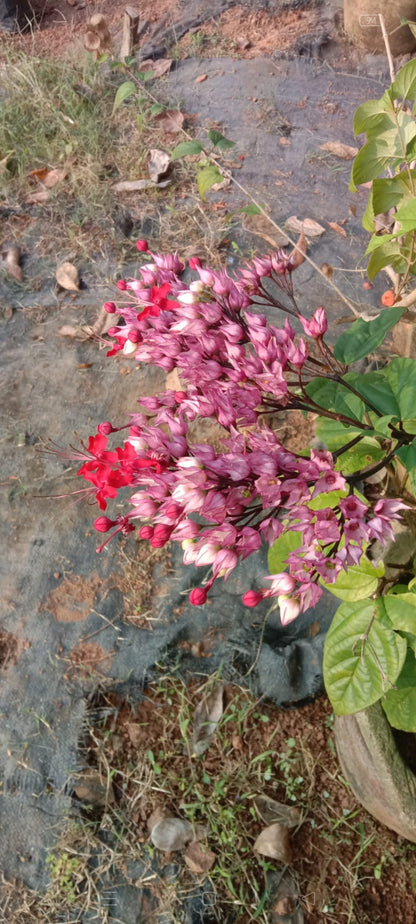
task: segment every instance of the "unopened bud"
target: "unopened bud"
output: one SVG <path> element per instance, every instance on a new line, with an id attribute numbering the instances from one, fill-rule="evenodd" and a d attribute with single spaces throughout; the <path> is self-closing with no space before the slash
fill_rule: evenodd
<path id="1" fill-rule="evenodd" d="M 137 249 L 141 252 L 148 252 L 149 249 L 147 241 L 143 239 L 139 239 L 136 244 Z"/>
<path id="2" fill-rule="evenodd" d="M 189 595 L 189 602 L 193 605 L 204 605 L 207 599 L 207 595 L 206 591 L 202 588 L 193 588 Z"/>
<path id="3" fill-rule="evenodd" d="M 93 524 L 95 529 L 100 532 L 107 532 L 111 528 L 117 524 L 117 520 L 112 520 L 105 516 L 101 516 L 96 519 Z"/>
<path id="4" fill-rule="evenodd" d="M 115 303 L 111 301 L 107 301 L 109 302 L 104 303 L 104 310 L 108 313 L 112 314 L 117 312 L 117 308 Z"/>

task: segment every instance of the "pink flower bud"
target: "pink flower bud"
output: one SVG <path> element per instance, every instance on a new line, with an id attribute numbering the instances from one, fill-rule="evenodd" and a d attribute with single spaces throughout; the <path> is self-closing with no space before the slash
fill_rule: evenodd
<path id="1" fill-rule="evenodd" d="M 140 343 L 142 340 L 141 333 L 137 330 L 133 329 L 129 331 L 128 336 L 128 340 L 132 343 Z"/>
<path id="2" fill-rule="evenodd" d="M 174 394 L 175 399 L 177 403 L 181 403 L 186 399 L 187 395 L 187 393 L 183 391 L 176 391 Z"/>
<path id="3" fill-rule="evenodd" d="M 139 537 L 144 540 L 148 540 L 152 538 L 154 533 L 154 529 L 152 526 L 146 525 L 142 527 L 141 527 L 139 531 Z"/>
<path id="4" fill-rule="evenodd" d="M 104 533 L 117 524 L 117 520 L 112 520 L 105 516 L 101 516 L 95 520 L 93 525 L 96 530 Z"/>
<path id="5" fill-rule="evenodd" d="M 206 591 L 202 588 L 194 588 L 189 595 L 189 602 L 193 605 L 204 605 L 207 599 L 207 595 Z"/>
<path id="6" fill-rule="evenodd" d="M 143 239 L 139 239 L 136 244 L 138 251 L 143 252 L 148 252 L 149 248 L 148 243 L 147 241 Z"/>
<path id="7" fill-rule="evenodd" d="M 253 607 L 257 606 L 259 602 L 263 599 L 262 593 L 253 590 L 249 590 L 244 594 L 242 599 L 245 606 L 249 607 Z"/>
<path id="8" fill-rule="evenodd" d="M 163 524 L 157 524 L 154 529 L 153 535 L 151 539 L 150 538 L 150 543 L 153 548 L 161 548 L 169 541 L 173 528 L 170 526 Z"/>
<path id="9" fill-rule="evenodd" d="M 111 301 L 107 301 L 109 302 L 104 303 L 104 310 L 108 313 L 112 314 L 117 312 L 117 308 L 115 303 Z"/>
<path id="10" fill-rule="evenodd" d="M 194 256 L 189 259 L 189 268 L 192 269 L 196 269 L 202 266 L 201 262 L 199 258 L 195 256 Z"/>
<path id="11" fill-rule="evenodd" d="M 118 289 L 121 291 L 126 291 L 127 289 L 127 284 L 124 280 L 120 279 L 121 280 L 118 280 L 116 284 Z"/>
<path id="12" fill-rule="evenodd" d="M 113 432 L 114 432 L 114 429 L 112 425 L 109 421 L 107 421 L 100 423 L 97 427 L 97 431 L 99 434 L 107 436 Z"/>

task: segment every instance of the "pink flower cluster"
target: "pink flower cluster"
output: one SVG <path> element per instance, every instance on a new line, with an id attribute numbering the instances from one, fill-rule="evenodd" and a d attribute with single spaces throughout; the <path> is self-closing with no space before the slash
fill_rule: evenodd
<path id="1" fill-rule="evenodd" d="M 314 356 L 314 344 L 319 346 L 328 326 L 324 310 L 319 307 L 310 320 L 299 316 L 293 299 L 291 258 L 282 251 L 251 261 L 234 276 L 204 268 L 196 257 L 188 264 L 198 277 L 186 284 L 181 277 L 184 267 L 176 255 L 150 254 L 152 260 L 139 269 L 139 279 L 121 280 L 117 286 L 130 301 L 124 307 L 108 301 L 106 310 L 122 319 L 108 332 L 116 341 L 109 354 L 123 353 L 141 363 L 153 363 L 168 372 L 176 369 L 180 378 L 177 389 L 140 400 L 141 408 L 124 427 L 115 428 L 108 421 L 99 425 L 98 432 L 76 456 L 84 461 L 78 473 L 90 483 L 85 493 L 94 494 L 102 511 L 122 488 L 134 489 L 128 514 L 113 519 L 102 515 L 94 521 L 97 531 L 128 534 L 138 521 L 139 535 L 157 549 L 171 540 L 182 543 L 184 562 L 209 568 L 209 577 L 189 594 L 192 604 L 203 604 L 216 578 L 227 578 L 238 563 L 260 548 L 263 540 L 270 545 L 284 532 L 295 531 L 299 536 L 299 547 L 287 557 L 288 571 L 267 577 L 267 588 L 247 591 L 242 600 L 251 607 L 264 598 L 277 597 L 284 624 L 317 602 L 323 591 L 319 582 L 332 583 L 342 569 L 358 563 L 365 546 L 374 538 L 385 540 L 392 532 L 391 522 L 402 506 L 399 501 L 381 500 L 372 508 L 349 492 L 347 481 L 335 468 L 331 453 L 312 449 L 308 456 L 287 450 L 264 420 L 263 412 L 298 405 L 300 391 L 304 397 L 304 385 L 324 364 Z M 192 438 L 194 421 L 213 417 L 226 431 L 220 449 Z M 281 328 L 271 323 L 259 309 L 281 308 L 299 320 L 312 347 L 296 332 L 287 318 Z M 109 434 L 127 428 L 128 440 L 113 450 L 106 449 Z M 316 502 L 317 497 L 339 491 L 331 506 Z M 289 307 L 276 298 L 276 291 L 284 292 Z M 146 242 L 138 242 L 139 251 L 147 251 Z"/>

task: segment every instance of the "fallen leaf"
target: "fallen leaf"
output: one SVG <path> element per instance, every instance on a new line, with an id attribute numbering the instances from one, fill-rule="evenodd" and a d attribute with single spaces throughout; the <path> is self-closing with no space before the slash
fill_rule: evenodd
<path id="1" fill-rule="evenodd" d="M 289 146 L 291 143 L 289 139 L 287 137 L 283 136 L 279 138 L 279 143 L 283 146 Z"/>
<path id="2" fill-rule="evenodd" d="M 29 195 L 26 200 L 26 204 L 41 204 L 49 200 L 50 196 L 50 192 L 45 187 Z"/>
<path id="3" fill-rule="evenodd" d="M 153 120 L 158 126 L 162 132 L 170 134 L 176 134 L 182 129 L 185 116 L 178 110 L 164 110 L 164 111 L 155 116 Z"/>
<path id="4" fill-rule="evenodd" d="M 287 220 L 285 224 L 292 231 L 300 234 L 303 231 L 307 237 L 318 237 L 325 233 L 325 228 L 317 222 L 311 219 L 307 218 L 300 220 L 295 216 L 291 216 Z"/>
<path id="5" fill-rule="evenodd" d="M 197 706 L 194 713 L 193 728 L 190 741 L 191 753 L 197 756 L 199 756 L 207 750 L 223 713 L 223 701 L 224 685 L 220 683 L 215 685 L 211 692 L 204 697 Z"/>
<path id="6" fill-rule="evenodd" d="M 345 229 L 342 227 L 336 222 L 334 222 L 328 221 L 328 223 L 329 227 L 342 237 L 346 238 L 347 236 Z"/>
<path id="7" fill-rule="evenodd" d="M 148 163 L 148 171 L 150 179 L 157 184 L 161 178 L 165 177 L 170 165 L 170 156 L 165 152 L 158 149 L 151 149 L 149 153 L 150 157 Z"/>
<path id="8" fill-rule="evenodd" d="M 193 830 L 192 825 L 187 821 L 179 818 L 171 817 L 161 819 L 153 828 L 150 833 L 150 837 L 153 844 L 156 848 L 164 852 L 169 852 L 181 850 L 189 844 L 193 839 Z"/>
<path id="9" fill-rule="evenodd" d="M 200 844 L 201 843 L 194 842 L 187 847 L 184 856 L 185 863 L 194 874 L 201 875 L 206 875 L 215 863 L 216 857 L 214 853 L 207 847 Z"/>
<path id="10" fill-rule="evenodd" d="M 353 159 L 358 153 L 359 149 L 357 147 L 348 145 L 338 141 L 330 141 L 320 145 L 321 149 L 337 156 L 344 159 L 349 160 Z"/>
<path id="11" fill-rule="evenodd" d="M 6 256 L 6 265 L 8 274 L 13 277 L 16 281 L 21 282 L 23 277 L 23 273 L 20 264 L 21 255 L 20 248 L 16 245 L 12 245 L 7 249 Z"/>
<path id="12" fill-rule="evenodd" d="M 207 80 L 208 76 L 207 74 L 201 74 L 195 79 L 195 83 L 199 84 Z"/>
<path id="13" fill-rule="evenodd" d="M 77 775 L 78 782 L 74 789 L 74 793 L 80 801 L 101 806 L 114 803 L 115 799 L 112 783 L 101 775 L 98 769 L 89 768 Z"/>
<path id="14" fill-rule="evenodd" d="M 61 264 L 57 269 L 55 274 L 58 285 L 65 290 L 75 291 L 79 291 L 80 287 L 80 281 L 78 272 L 75 266 L 68 261 Z"/>
<path id="15" fill-rule="evenodd" d="M 291 260 L 293 268 L 295 269 L 303 263 L 305 259 L 305 254 L 307 250 L 307 246 L 305 234 L 302 230 L 296 245 L 291 254 Z"/>
<path id="16" fill-rule="evenodd" d="M 296 827 L 300 822 L 301 818 L 301 814 L 298 808 L 294 806 L 290 806 L 279 802 L 264 794 L 260 794 L 254 798 L 254 805 L 259 816 L 262 821 L 269 825 L 276 823 L 282 824 L 289 828 Z"/>
<path id="17" fill-rule="evenodd" d="M 140 63 L 140 70 L 144 72 L 152 71 L 154 78 L 159 78 L 169 72 L 173 63 L 173 59 L 161 58 L 157 60 L 148 59 Z"/>
<path id="18" fill-rule="evenodd" d="M 139 180 L 126 180 L 115 183 L 112 187 L 113 191 L 124 192 L 133 192 L 155 186 L 155 181 L 148 179 L 141 179 Z"/>
<path id="19" fill-rule="evenodd" d="M 270 919 L 273 924 L 282 924 L 290 921 L 290 924 L 304 924 L 304 917 L 300 902 L 299 890 L 295 879 L 291 876 L 290 872 L 286 870 L 283 874 L 279 873 L 277 888 L 273 888 L 273 874 L 272 872 L 270 880 L 272 887 L 272 905 L 270 909 L 271 918 Z"/>
<path id="20" fill-rule="evenodd" d="M 279 823 L 275 823 L 267 827 L 261 831 L 256 840 L 253 848 L 256 853 L 275 859 L 285 864 L 291 862 L 291 853 L 288 829 L 286 826 Z"/>
<path id="21" fill-rule="evenodd" d="M 147 820 L 147 826 L 149 834 L 157 824 L 165 818 L 165 814 L 161 806 L 157 806 L 150 815 Z"/>
<path id="22" fill-rule="evenodd" d="M 60 336 L 70 337 L 72 338 L 81 337 L 82 335 L 81 329 L 70 325 L 64 325 L 57 331 Z"/>
<path id="23" fill-rule="evenodd" d="M 42 181 L 44 186 L 48 189 L 53 188 L 59 182 L 66 178 L 67 172 L 65 168 L 56 168 L 48 170 Z"/>
<path id="24" fill-rule="evenodd" d="M 313 638 L 317 636 L 321 630 L 321 626 L 319 622 L 320 621 L 315 620 L 310 624 L 309 629 L 309 638 Z"/>
<path id="25" fill-rule="evenodd" d="M 258 236 L 262 238 L 275 249 L 286 246 L 289 242 L 287 236 L 283 233 L 273 228 L 273 236 L 272 238 L 268 232 L 270 229 L 270 222 L 263 214 L 255 214 L 245 213 L 243 220 L 243 227 Z"/>
<path id="26" fill-rule="evenodd" d="M 29 172 L 28 176 L 33 177 L 34 177 L 42 182 L 45 178 L 48 172 L 48 168 L 47 167 L 43 167 L 41 168 L 35 169 Z"/>

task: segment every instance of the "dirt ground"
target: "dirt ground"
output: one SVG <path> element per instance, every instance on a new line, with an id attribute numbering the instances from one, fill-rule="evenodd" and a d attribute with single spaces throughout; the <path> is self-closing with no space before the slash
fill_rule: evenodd
<path id="1" fill-rule="evenodd" d="M 201 872 L 190 873 L 181 855 L 160 860 L 155 895 L 150 889 L 150 910 L 133 911 L 142 874 L 137 868 L 141 846 L 148 844 L 150 815 L 157 810 L 176 812 L 181 798 L 176 779 L 168 790 L 153 764 L 168 754 L 175 769 L 191 762 L 183 752 L 183 736 L 179 732 L 183 691 L 175 679 L 170 703 L 163 687 L 147 683 L 145 671 L 139 672 L 137 647 L 150 646 L 149 664 L 172 663 L 184 655 L 190 668 L 189 707 L 192 714 L 198 701 L 196 677 L 210 672 L 218 645 L 227 633 L 217 615 L 196 630 L 182 627 L 181 595 L 168 615 L 154 602 L 163 585 L 173 581 L 171 560 L 130 555 L 125 545 L 95 567 L 93 553 L 84 552 L 85 543 L 93 544 L 90 512 L 62 505 L 57 513 L 33 503 L 33 495 L 58 493 L 60 479 L 68 479 L 65 466 L 33 460 L 32 447 L 40 434 L 63 438 L 80 424 L 76 411 L 61 420 L 59 405 L 76 400 L 83 409 L 84 437 L 107 413 L 110 391 L 114 412 L 124 413 L 133 406 L 137 390 L 152 391 L 160 382 L 141 377 L 136 387 L 127 365 L 109 373 L 102 353 L 91 343 L 58 340 L 57 326 L 81 317 L 91 323 L 96 316 L 109 278 L 98 286 L 90 267 L 84 272 L 89 287 L 74 298 L 51 295 L 49 302 L 38 300 L 34 268 L 25 288 L 3 305 L 4 321 L 14 324 L 10 338 L 4 326 L 11 371 L 6 447 L 9 457 L 5 478 L 10 526 L 7 554 L 23 563 L 32 588 L 28 594 L 22 570 L 15 576 L 7 565 L 4 601 L 7 605 L 0 632 L 0 681 L 4 727 L 1 736 L 4 789 L 16 815 L 27 807 L 19 791 L 33 793 L 29 819 L 14 828 L 7 817 L 3 832 L 17 856 L 14 880 L 7 869 L 0 897 L 0 919 L 6 924 L 84 920 L 85 882 L 91 880 L 55 865 L 55 894 L 51 906 L 45 857 L 53 855 L 56 832 L 33 818 L 37 802 L 47 814 L 52 791 L 59 792 L 59 810 L 67 814 L 80 807 L 73 780 L 85 765 L 101 772 L 105 761 L 111 766 L 112 798 L 101 805 L 88 818 L 93 847 L 61 848 L 88 852 L 92 868 L 102 846 L 124 836 L 124 822 L 137 848 L 135 855 L 123 856 L 115 874 L 109 860 L 104 888 L 123 877 L 125 905 L 102 908 L 91 920 L 132 922 L 249 921 L 262 918 L 234 908 L 223 884 L 218 885 L 219 917 L 185 917 L 176 900 L 170 919 L 162 916 L 173 858 L 180 866 L 177 890 L 201 885 Z M 301 823 L 291 832 L 289 869 L 296 883 L 296 910 L 285 918 L 281 907 L 268 910 L 270 923 L 311 924 L 412 924 L 416 919 L 416 848 L 381 826 L 359 807 L 338 770 L 333 735 L 333 715 L 325 697 L 296 709 L 279 709 L 263 697 L 257 710 L 260 717 L 241 730 L 233 720 L 209 748 L 200 764 L 210 780 L 222 778 L 224 760 L 235 771 L 242 752 L 251 762 L 270 750 L 272 761 L 255 780 L 260 793 L 300 807 Z M 197 24 L 208 4 L 141 0 L 141 19 L 150 22 L 143 40 L 150 44 L 187 15 L 197 23 L 172 45 L 169 52 L 199 74 L 207 68 L 209 85 L 223 65 L 215 59 L 226 55 L 233 63 L 265 57 L 264 76 L 276 65 L 275 52 L 303 57 L 322 53 L 319 67 L 355 68 L 357 60 L 332 18 L 329 27 L 317 5 L 280 8 L 276 3 L 217 4 L 220 13 Z M 119 43 L 124 2 L 49 1 L 38 5 L 38 26 L 28 35 L 3 38 L 8 46 L 46 58 L 80 53 L 86 23 L 96 12 L 105 14 L 115 47 Z M 303 197 L 291 173 L 290 128 L 285 134 L 280 120 L 275 145 L 288 162 L 276 164 L 272 183 L 287 196 Z M 327 94 L 318 103 L 334 121 L 333 135 L 345 128 L 341 101 Z M 356 235 L 355 216 L 347 213 L 344 186 L 332 193 L 345 222 L 350 240 Z M 67 729 L 68 750 L 53 751 L 54 726 Z M 139 767 L 150 781 L 143 801 L 131 774 Z M 250 851 L 260 829 L 259 820 L 250 815 L 245 834 Z M 293 446 L 299 438 L 299 421 L 283 424 Z M 54 399 L 57 433 L 48 431 L 51 392 Z M 54 344 L 55 375 L 47 381 L 51 339 Z M 227 708 L 241 695 L 230 683 L 226 689 Z M 243 90 L 256 104 L 261 95 L 247 80 Z M 238 806 L 241 793 L 230 789 L 226 808 Z M 190 96 L 202 110 L 200 91 L 189 80 Z M 333 248 L 347 264 L 346 251 L 337 251 L 342 235 L 335 231 Z M 340 164 L 326 160 L 323 166 L 332 179 Z M 46 254 L 54 253 L 54 235 L 41 243 Z M 29 841 L 38 836 L 41 841 L 35 863 Z M 265 119 L 251 113 L 245 133 Z M 302 100 L 297 100 L 287 115 L 303 115 Z M 75 395 L 62 389 L 64 380 L 76 383 Z M 16 236 L 16 224 L 2 231 L 3 239 Z M 31 367 L 24 367 L 22 347 L 26 343 Z M 53 626 L 54 650 L 46 652 L 50 638 L 48 626 Z M 257 876 L 265 878 L 257 858 L 252 862 Z M 372 75 L 378 96 L 378 61 Z M 36 680 L 36 703 L 30 702 L 30 692 Z M 314 621 L 304 634 L 311 637 L 317 628 Z M 315 157 L 313 170 L 321 170 L 323 161 Z M 208 835 L 207 845 L 216 853 L 218 847 Z M 43 751 L 31 752 L 33 737 Z M 42 785 L 32 784 L 32 773 L 39 776 Z M 305 84 L 304 108 L 311 91 Z M 48 559 L 42 559 L 42 545 L 48 548 Z M 48 766 L 42 754 L 54 753 Z M 271 863 L 274 872 L 287 864 Z M 303 425 L 310 438 L 311 423 Z M 59 712 L 67 718 L 59 726 Z"/>

